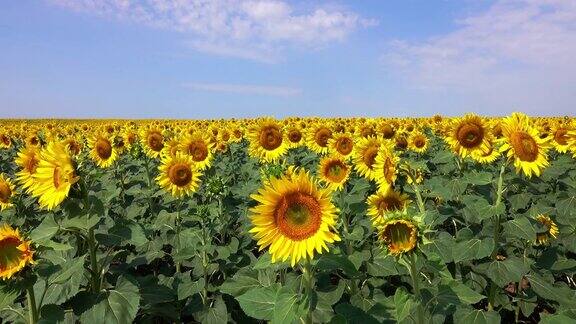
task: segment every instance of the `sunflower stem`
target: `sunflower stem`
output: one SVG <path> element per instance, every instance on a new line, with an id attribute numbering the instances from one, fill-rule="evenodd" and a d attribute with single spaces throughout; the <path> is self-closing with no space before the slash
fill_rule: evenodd
<path id="1" fill-rule="evenodd" d="M 493 250 L 491 256 L 492 260 L 496 260 L 497 258 L 499 248 L 500 236 L 501 218 L 499 214 L 493 217 L 493 226 L 494 230 L 493 234 L 494 244 Z M 494 204 L 494 208 L 498 207 L 501 203 L 503 191 L 503 177 L 506 166 L 505 162 L 501 167 L 498 181 L 497 185 L 496 200 Z M 497 284 L 493 280 L 490 284 L 490 288 L 488 296 L 488 310 L 490 311 L 494 309 L 494 305 L 497 289 Z"/>
<path id="2" fill-rule="evenodd" d="M 419 209 L 420 213 L 423 214 L 425 213 L 425 206 L 421 193 L 420 189 L 418 184 L 415 183 L 415 180 L 414 180 L 412 185 L 416 196 Z"/>
<path id="3" fill-rule="evenodd" d="M 415 296 L 418 302 L 417 311 L 417 324 L 424 324 L 424 309 L 421 302 L 420 297 L 421 299 L 420 287 L 418 277 L 418 272 L 416 262 L 416 254 L 413 250 L 410 254 L 410 258 L 409 262 L 410 266 L 410 272 L 414 293 Z"/>
<path id="4" fill-rule="evenodd" d="M 149 200 L 149 204 L 151 216 L 154 216 L 155 214 L 153 201 L 152 184 L 153 182 L 151 174 L 150 166 L 150 162 L 151 158 L 147 157 L 145 157 L 146 165 L 145 164 L 147 179 L 148 185 L 149 191 L 150 189 Z"/>
<path id="5" fill-rule="evenodd" d="M 90 228 L 88 231 L 88 241 L 90 258 L 91 270 L 92 274 L 91 278 L 92 282 L 92 291 L 97 294 L 100 290 L 100 272 L 98 268 L 97 255 L 97 249 L 95 240 L 94 229 Z"/>
<path id="6" fill-rule="evenodd" d="M 313 323 L 312 318 L 312 306 L 313 282 L 313 272 L 310 260 L 311 259 L 307 256 L 305 259 L 303 270 L 303 277 L 305 284 L 304 289 L 305 287 L 305 295 L 307 299 L 308 303 L 307 311 L 304 320 L 304 324 L 309 324 Z"/>
<path id="7" fill-rule="evenodd" d="M 180 219 L 182 203 L 182 199 L 180 199 L 178 204 L 176 218 L 175 222 L 176 236 L 176 241 L 175 254 L 176 256 L 179 252 L 181 248 L 180 235 L 180 227 L 181 219 Z M 180 273 L 181 271 L 181 265 L 180 261 L 176 261 L 175 263 L 176 273 Z"/>
<path id="8" fill-rule="evenodd" d="M 27 300 L 28 306 L 29 324 L 33 324 L 37 323 L 38 319 L 38 311 L 35 298 L 33 285 L 29 285 L 27 288 Z"/>

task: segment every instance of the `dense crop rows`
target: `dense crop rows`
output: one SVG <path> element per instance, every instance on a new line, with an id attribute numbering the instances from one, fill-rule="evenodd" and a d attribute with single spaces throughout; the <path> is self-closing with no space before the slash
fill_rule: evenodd
<path id="1" fill-rule="evenodd" d="M 334 119 L 307 118 L 197 121 L 54 120 L 0 121 L 0 316 L 5 322 L 58 323 L 200 322 L 205 323 L 249 323 L 269 320 L 275 323 L 369 323 L 388 322 L 423 323 L 576 322 L 576 125 L 571 118 L 530 118 L 520 113 L 504 118 L 487 118 L 471 115 L 455 118 L 390 119 L 378 118 Z"/>

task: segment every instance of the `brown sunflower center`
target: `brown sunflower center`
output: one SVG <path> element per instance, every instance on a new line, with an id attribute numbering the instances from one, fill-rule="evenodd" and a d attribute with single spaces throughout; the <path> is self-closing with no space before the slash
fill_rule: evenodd
<path id="1" fill-rule="evenodd" d="M 326 178 L 327 178 L 332 182 L 334 182 L 339 183 L 343 181 L 347 174 L 348 168 L 342 161 L 338 160 L 331 160 L 326 166 L 324 174 Z"/>
<path id="2" fill-rule="evenodd" d="M 316 144 L 321 147 L 326 147 L 329 139 L 331 138 L 332 134 L 332 133 L 329 128 L 323 127 L 318 129 L 317 129 L 314 135 L 314 139 Z"/>
<path id="3" fill-rule="evenodd" d="M 208 148 L 205 142 L 201 140 L 197 140 L 190 142 L 188 145 L 188 151 L 189 155 L 191 155 L 194 161 L 197 162 L 204 161 L 208 155 Z"/>
<path id="4" fill-rule="evenodd" d="M 364 137 L 374 136 L 375 134 L 374 129 L 371 127 L 367 126 L 363 128 L 362 128 L 361 132 L 361 136 Z"/>
<path id="5" fill-rule="evenodd" d="M 274 150 L 279 147 L 282 143 L 282 134 L 280 130 L 277 126 L 265 126 L 260 132 L 259 140 L 260 144 L 264 149 L 269 151 Z"/>
<path id="6" fill-rule="evenodd" d="M 382 239 L 387 243 L 390 252 L 395 253 L 407 252 L 412 250 L 415 246 L 415 242 L 413 238 L 416 234 L 416 230 L 415 226 L 410 224 L 406 221 L 396 221 L 387 224 L 381 234 Z"/>
<path id="7" fill-rule="evenodd" d="M 147 143 L 148 145 L 153 151 L 158 152 L 162 150 L 164 145 L 163 142 L 163 136 L 157 131 L 153 131 L 148 134 L 147 139 Z"/>
<path id="8" fill-rule="evenodd" d="M 510 137 L 510 143 L 514 150 L 515 155 L 522 161 L 531 162 L 535 161 L 537 159 L 539 150 L 536 142 L 534 138 L 527 133 L 522 131 L 517 131 L 512 133 Z"/>
<path id="9" fill-rule="evenodd" d="M 288 137 L 291 143 L 299 143 L 302 138 L 302 134 L 299 130 L 295 129 L 289 130 Z"/>
<path id="10" fill-rule="evenodd" d="M 109 140 L 104 138 L 100 138 L 96 141 L 95 145 L 95 149 L 97 154 L 101 159 L 106 160 L 110 158 L 112 154 L 112 146 Z"/>
<path id="11" fill-rule="evenodd" d="M 30 141 L 30 144 L 35 146 L 38 145 L 39 141 L 37 137 L 36 136 L 32 136 L 34 137 L 31 137 L 29 143 Z"/>
<path id="12" fill-rule="evenodd" d="M 374 165 L 376 157 L 378 153 L 378 147 L 376 146 L 370 146 L 364 151 L 362 159 L 364 163 L 368 168 L 372 169 Z"/>
<path id="13" fill-rule="evenodd" d="M 394 196 L 385 196 L 380 199 L 377 206 L 379 211 L 383 212 L 396 211 L 401 209 L 402 207 L 402 201 L 396 197 Z"/>
<path id="14" fill-rule="evenodd" d="M 475 123 L 465 123 L 460 125 L 456 133 L 457 139 L 460 145 L 466 148 L 472 148 L 476 147 L 481 144 L 484 137 L 484 130 L 482 126 Z"/>
<path id="15" fill-rule="evenodd" d="M 386 124 L 381 127 L 382 135 L 385 139 L 390 139 L 394 136 L 395 132 L 392 126 L 388 124 Z"/>
<path id="16" fill-rule="evenodd" d="M 569 132 L 565 129 L 559 129 L 555 132 L 554 137 L 554 139 L 556 142 L 557 143 L 564 146 L 565 145 L 567 145 L 568 141 L 569 138 L 567 134 Z"/>
<path id="17" fill-rule="evenodd" d="M 12 194 L 12 191 L 10 187 L 7 182 L 2 181 L 1 183 L 0 181 L 0 202 L 5 203 L 7 203 L 9 200 Z"/>
<path id="18" fill-rule="evenodd" d="M 7 237 L 0 241 L 0 271 L 4 271 L 15 266 L 19 263 L 23 253 L 17 248 L 22 242 L 16 237 Z"/>
<path id="19" fill-rule="evenodd" d="M 395 165 L 391 157 L 387 156 L 384 162 L 384 169 L 383 171 L 384 177 L 387 183 L 390 184 L 393 182 L 393 179 L 395 171 Z"/>
<path id="20" fill-rule="evenodd" d="M 351 138 L 347 137 L 341 137 L 337 140 L 336 145 L 336 149 L 340 154 L 345 156 L 349 155 L 352 151 L 353 147 L 353 143 Z"/>
<path id="21" fill-rule="evenodd" d="M 296 241 L 300 241 L 308 238 L 317 233 L 320 227 L 322 219 L 322 213 L 320 203 L 312 196 L 305 193 L 295 192 L 282 197 L 276 207 L 275 214 L 275 220 L 278 227 L 281 232 L 290 239 Z"/>
<path id="22" fill-rule="evenodd" d="M 181 187 L 185 186 L 189 184 L 192 178 L 192 171 L 189 165 L 183 163 L 179 163 L 171 166 L 168 171 L 168 176 L 171 182 L 176 186 Z"/>
<path id="23" fill-rule="evenodd" d="M 401 136 L 396 138 L 396 147 L 399 149 L 405 149 L 408 145 L 407 139 L 403 136 Z"/>
<path id="24" fill-rule="evenodd" d="M 417 148 L 423 148 L 426 144 L 426 139 L 422 136 L 417 136 L 414 140 L 414 146 Z"/>
<path id="25" fill-rule="evenodd" d="M 37 167 L 39 162 L 35 155 L 29 155 L 24 165 L 25 170 L 29 173 L 31 174 L 35 173 Z"/>
<path id="26" fill-rule="evenodd" d="M 1 135 L 0 138 L 3 144 L 7 146 L 11 144 L 10 139 L 9 137 L 5 135 Z"/>

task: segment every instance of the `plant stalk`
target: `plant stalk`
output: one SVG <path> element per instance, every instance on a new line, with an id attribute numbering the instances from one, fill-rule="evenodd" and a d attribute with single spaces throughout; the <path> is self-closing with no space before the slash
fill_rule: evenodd
<path id="1" fill-rule="evenodd" d="M 493 231 L 494 247 L 491 256 L 492 260 L 496 260 L 497 258 L 499 248 L 501 225 L 501 218 L 499 214 L 493 217 L 493 223 L 494 233 Z M 496 209 L 501 203 L 503 191 L 503 177 L 506 166 L 505 162 L 501 167 L 498 181 L 497 185 L 496 200 L 494 206 Z M 488 297 L 488 310 L 490 311 L 494 309 L 494 305 L 497 288 L 497 284 L 491 281 Z"/>
<path id="2" fill-rule="evenodd" d="M 418 277 L 418 273 L 416 263 L 415 253 L 413 250 L 410 254 L 410 261 L 409 259 L 410 266 L 410 273 L 415 297 L 418 301 L 417 312 L 417 324 L 424 324 L 424 309 L 422 305 L 421 297 L 420 288 Z"/>
<path id="3" fill-rule="evenodd" d="M 304 289 L 305 287 L 305 293 L 308 300 L 308 306 L 306 315 L 304 319 L 304 324 L 313 324 L 312 317 L 312 313 L 311 304 L 313 289 L 313 273 L 310 258 L 306 256 L 303 271 L 303 277 L 305 284 Z"/>
<path id="4" fill-rule="evenodd" d="M 38 320 L 38 311 L 35 298 L 33 285 L 29 285 L 27 288 L 27 300 L 28 306 L 29 324 L 36 324 Z"/>

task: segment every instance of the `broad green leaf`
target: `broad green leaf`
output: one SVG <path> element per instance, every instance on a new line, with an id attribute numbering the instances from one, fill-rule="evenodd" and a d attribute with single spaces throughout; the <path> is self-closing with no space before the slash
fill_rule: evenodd
<path id="1" fill-rule="evenodd" d="M 490 238 L 480 240 L 480 239 L 475 238 L 473 239 L 461 242 L 455 244 L 453 252 L 453 258 L 456 263 L 463 261 L 473 260 L 485 258 L 491 254 L 493 247 L 493 240 Z"/>
<path id="2" fill-rule="evenodd" d="M 262 320 L 272 320 L 274 316 L 274 312 L 276 297 L 279 287 L 275 285 L 268 287 L 258 287 L 250 290 L 236 298 L 244 312 L 251 317 Z"/>
<path id="3" fill-rule="evenodd" d="M 536 232 L 530 221 L 526 217 L 522 216 L 518 216 L 514 219 L 503 223 L 504 232 L 509 236 L 516 237 L 522 239 L 526 241 L 533 242 L 536 238 Z"/>
<path id="4" fill-rule="evenodd" d="M 565 286 L 557 285 L 550 283 L 546 278 L 535 273 L 531 273 L 525 276 L 529 280 L 531 289 L 537 294 L 541 297 L 547 299 L 555 301 L 561 304 L 567 305 L 571 307 L 575 307 L 573 292 L 569 288 Z"/>
<path id="5" fill-rule="evenodd" d="M 273 313 L 272 324 L 276 323 L 280 324 L 287 323 L 292 323 L 296 319 L 297 315 L 296 311 L 298 306 L 299 298 L 298 294 L 296 294 L 294 290 L 287 286 L 280 288 L 276 297 L 274 310 Z"/>
<path id="6" fill-rule="evenodd" d="M 525 274 L 530 270 L 524 263 L 522 259 L 515 257 L 510 257 L 502 261 L 495 260 L 491 262 L 488 266 L 486 273 L 490 279 L 502 287 L 511 282 L 518 282 L 522 277 Z"/>
<path id="7" fill-rule="evenodd" d="M 85 311 L 81 316 L 81 321 L 88 323 L 106 323 L 119 324 L 132 323 L 138 311 L 140 303 L 140 294 L 137 286 L 129 280 L 124 277 L 119 277 L 114 289 L 101 293 L 96 299 L 92 307 Z"/>
<path id="8" fill-rule="evenodd" d="M 333 270 L 342 270 L 344 274 L 350 277 L 354 277 L 359 275 L 359 273 L 356 269 L 354 265 L 347 257 L 340 255 L 327 254 L 321 256 L 316 264 L 316 269 L 328 271 Z"/>
<path id="9" fill-rule="evenodd" d="M 39 226 L 34 229 L 30 234 L 30 239 L 37 244 L 41 244 L 50 239 L 57 233 L 59 229 L 59 225 L 55 222 L 53 214 L 48 214 L 42 221 Z"/>
<path id="10" fill-rule="evenodd" d="M 409 317 L 417 303 L 412 297 L 406 290 L 406 289 L 402 287 L 397 289 L 394 295 L 395 313 L 396 321 L 400 322 Z"/>
<path id="11" fill-rule="evenodd" d="M 35 294 L 38 296 L 44 296 L 43 300 L 43 304 L 59 304 L 66 301 L 77 293 L 82 282 L 84 269 L 85 255 L 60 264 L 52 266 L 54 269 L 54 274 L 53 274 L 47 278 L 40 278 L 34 286 Z"/>
<path id="12" fill-rule="evenodd" d="M 478 310 L 470 308 L 458 308 L 453 315 L 454 323 L 457 324 L 501 324 L 501 319 L 499 313 L 494 311 L 490 311 Z"/>
<path id="13" fill-rule="evenodd" d="M 354 306 L 346 303 L 341 303 L 343 304 L 338 304 L 335 308 L 336 313 L 340 315 L 345 322 L 342 323 L 347 323 L 351 324 L 355 323 L 370 324 L 375 324 L 379 322 L 376 319 L 361 309 Z"/>
<path id="14" fill-rule="evenodd" d="M 228 322 L 228 311 L 226 305 L 221 296 L 217 296 L 211 306 L 199 312 L 197 316 L 196 315 L 197 320 L 203 324 L 219 324 Z"/>
<path id="15" fill-rule="evenodd" d="M 262 285 L 258 279 L 248 276 L 240 274 L 237 274 L 233 277 L 228 279 L 221 285 L 220 290 L 221 292 L 237 297 L 241 295 L 254 288 L 262 287 Z"/>

